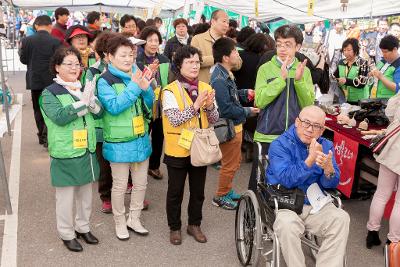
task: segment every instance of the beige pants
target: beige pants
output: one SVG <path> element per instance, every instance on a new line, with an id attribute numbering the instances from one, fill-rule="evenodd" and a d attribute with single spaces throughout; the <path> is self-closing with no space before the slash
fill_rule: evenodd
<path id="1" fill-rule="evenodd" d="M 337 208 L 331 202 L 317 213 L 313 215 L 309 214 L 312 206 L 304 205 L 303 212 L 300 216 L 292 211 L 283 209 L 279 211 L 273 226 L 274 231 L 277 235 L 280 242 L 282 254 L 288 267 L 294 267 L 306 266 L 300 238 L 305 231 L 307 231 L 315 235 L 324 238 L 316 259 L 316 267 L 338 267 L 343 266 L 349 230 L 350 217 L 345 211 Z"/>
<path id="2" fill-rule="evenodd" d="M 130 207 L 130 211 L 143 209 L 143 201 L 144 201 L 147 184 L 147 176 L 149 161 L 148 159 L 144 161 L 139 163 L 118 163 L 110 162 L 112 172 L 113 182 L 111 196 L 112 207 L 114 216 L 118 216 L 125 215 L 125 208 L 124 201 L 127 184 L 128 180 L 129 170 L 131 170 L 132 182 L 134 186 L 131 195 Z"/>
<path id="3" fill-rule="evenodd" d="M 90 231 L 89 222 L 92 206 L 92 183 L 80 186 L 56 187 L 56 210 L 57 228 L 60 238 L 64 240 L 71 240 L 76 237 L 74 230 L 80 233 L 86 233 Z M 75 228 L 74 225 L 73 210 L 74 204 L 75 200 L 76 211 L 75 222 Z"/>

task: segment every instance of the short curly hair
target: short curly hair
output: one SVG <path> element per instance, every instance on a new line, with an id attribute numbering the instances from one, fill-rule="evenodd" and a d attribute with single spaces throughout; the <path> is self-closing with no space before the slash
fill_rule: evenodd
<path id="1" fill-rule="evenodd" d="M 120 24 L 123 28 L 124 27 L 126 26 L 124 25 L 130 21 L 134 21 L 134 22 L 136 26 L 136 19 L 135 17 L 131 15 L 126 14 L 122 16 L 120 20 Z"/>
<path id="2" fill-rule="evenodd" d="M 201 51 L 194 47 L 189 45 L 185 45 L 177 49 L 174 55 L 173 60 L 174 64 L 178 70 L 180 70 L 182 66 L 184 59 L 193 57 L 196 54 L 198 54 L 200 61 L 202 61 L 202 56 Z"/>
<path id="3" fill-rule="evenodd" d="M 147 38 L 152 35 L 155 34 L 156 34 L 159 40 L 159 44 L 162 44 L 162 38 L 160 33 L 158 29 L 154 26 L 146 26 L 142 31 L 140 35 L 140 39 L 147 41 Z M 144 47 L 145 45 L 146 44 L 141 45 Z"/>
<path id="4" fill-rule="evenodd" d="M 187 27 L 188 27 L 188 23 L 186 19 L 182 18 L 177 18 L 179 19 L 175 19 L 173 23 L 173 26 L 176 30 L 176 28 L 179 24 L 183 24 Z"/>
<path id="5" fill-rule="evenodd" d="M 101 59 L 104 59 L 105 55 L 105 53 L 108 53 L 108 41 L 112 38 L 118 35 L 118 33 L 104 31 L 97 36 L 96 41 L 95 48 L 94 48 L 96 53 L 100 56 Z"/>
<path id="6" fill-rule="evenodd" d="M 342 45 L 342 50 L 341 48 L 342 52 L 343 52 L 343 51 L 347 46 L 351 45 L 353 51 L 355 55 L 359 55 L 359 41 L 355 38 L 349 38 L 345 40 Z"/>
<path id="7" fill-rule="evenodd" d="M 69 47 L 62 46 L 56 50 L 51 59 L 49 64 L 51 73 L 55 74 L 55 76 L 58 72 L 56 70 L 56 66 L 58 66 L 62 64 L 65 57 L 66 57 L 69 55 L 75 55 L 78 59 L 79 63 L 82 64 L 82 61 L 81 56 L 78 50 L 71 46 Z"/>
<path id="8" fill-rule="evenodd" d="M 134 44 L 128 39 L 122 35 L 120 34 L 116 34 L 118 35 L 114 36 L 108 40 L 107 45 L 107 53 L 108 53 L 114 56 L 119 47 L 120 47 L 124 46 L 129 47 L 133 50 L 134 48 Z"/>

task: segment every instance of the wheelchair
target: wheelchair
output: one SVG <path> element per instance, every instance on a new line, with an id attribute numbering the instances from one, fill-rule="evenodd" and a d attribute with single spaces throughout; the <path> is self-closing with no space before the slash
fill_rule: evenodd
<path id="1" fill-rule="evenodd" d="M 267 204 L 267 200 L 264 193 L 267 189 L 265 182 L 265 171 L 268 165 L 268 156 L 261 153 L 262 149 L 260 143 L 258 143 L 258 153 L 257 184 L 257 191 L 248 190 L 243 194 L 238 202 L 238 206 L 236 211 L 235 224 L 235 239 L 237 254 L 241 264 L 244 266 L 250 265 L 255 266 L 261 265 L 262 259 L 267 267 L 279 267 L 281 259 L 280 246 L 279 240 L 273 230 L 273 226 L 278 208 L 278 200 L 274 198 L 275 207 L 274 208 Z M 311 257 L 315 259 L 319 249 L 322 240 L 318 237 L 306 231 L 301 238 L 302 243 L 311 250 Z M 333 202 L 337 207 L 342 209 L 342 204 L 339 191 L 334 190 L 333 191 L 325 192 L 331 195 Z M 346 266 L 346 257 L 344 260 L 344 266 Z"/>

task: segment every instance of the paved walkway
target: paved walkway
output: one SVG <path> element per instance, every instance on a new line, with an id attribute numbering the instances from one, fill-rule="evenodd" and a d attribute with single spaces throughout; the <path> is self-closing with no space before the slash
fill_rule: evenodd
<path id="1" fill-rule="evenodd" d="M 160 181 L 149 178 L 147 198 L 151 203 L 148 211 L 143 212 L 143 220 L 150 233 L 147 237 L 132 235 L 130 241 L 122 242 L 117 240 L 114 234 L 114 227 L 112 215 L 107 215 L 100 212 L 100 202 L 97 192 L 97 184 L 94 185 L 93 206 L 91 225 L 93 233 L 100 239 L 100 244 L 96 246 L 83 244 L 84 249 L 83 253 L 73 253 L 66 250 L 57 236 L 55 222 L 55 189 L 50 185 L 49 168 L 49 159 L 47 151 L 37 143 L 36 131 L 30 95 L 25 91 L 24 72 L 9 75 L 10 82 L 16 92 L 24 93 L 24 104 L 22 114 L 20 172 L 18 218 L 18 237 L 16 245 L 10 253 L 16 253 L 18 266 L 239 266 L 234 240 L 234 212 L 222 210 L 211 205 L 211 200 L 217 184 L 218 173 L 212 168 L 208 169 L 202 228 L 210 241 L 204 245 L 196 242 L 184 232 L 182 246 L 172 246 L 169 242 L 169 231 L 167 226 L 165 210 L 165 198 L 167 187 L 167 177 Z M 369 251 L 364 246 L 366 230 L 365 226 L 368 215 L 370 201 L 344 201 L 345 209 L 351 214 L 351 227 L 348 248 L 348 267 L 383 266 L 382 246 Z M 240 193 L 246 189 L 251 166 L 249 163 L 244 163 L 235 179 L 235 187 Z M 10 163 L 12 138 L 6 136 L 2 141 L 7 167 Z M 188 197 L 187 191 L 181 211 L 184 225 L 187 217 L 186 209 Z M 2 231 L 5 222 L 0 220 L 0 247 L 3 241 Z M 387 221 L 382 231 L 381 238 L 385 239 L 382 233 L 387 233 Z M 5 262 L 4 266 L 13 266 L 12 262 Z M 1 209 L 4 210 L 4 202 L 0 200 Z M 163 164 L 161 170 L 165 175 L 166 169 Z"/>

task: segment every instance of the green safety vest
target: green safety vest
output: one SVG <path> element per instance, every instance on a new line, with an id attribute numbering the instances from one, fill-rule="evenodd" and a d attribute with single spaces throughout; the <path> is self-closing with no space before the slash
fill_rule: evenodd
<path id="1" fill-rule="evenodd" d="M 376 97 L 379 98 L 383 98 L 387 99 L 395 95 L 396 93 L 388 88 L 379 80 L 378 83 L 377 88 L 377 92 Z M 394 76 L 395 68 L 394 66 L 390 65 L 383 74 L 387 79 L 393 82 L 394 81 L 393 76 Z M 382 61 L 378 62 L 376 67 L 380 70 L 382 69 L 382 67 L 386 64 Z"/>
<path id="2" fill-rule="evenodd" d="M 113 115 L 106 110 L 105 110 L 103 118 L 103 132 L 104 140 L 108 142 L 124 142 L 131 141 L 140 137 L 145 136 L 149 129 L 149 124 L 151 117 L 151 113 L 145 105 L 141 96 L 140 96 L 132 106 L 121 113 L 117 115 Z M 113 75 L 108 71 L 107 71 L 100 77 L 106 80 L 109 85 L 114 89 L 117 95 L 121 93 L 126 89 L 126 85 L 118 78 Z M 136 134 L 134 131 L 133 122 L 133 118 L 137 117 L 142 115 L 144 123 L 144 133 L 140 134 Z M 146 108 L 145 112 L 142 111 Z"/>
<path id="3" fill-rule="evenodd" d="M 96 83 L 95 94 L 96 97 L 98 97 L 98 91 L 97 82 L 101 75 L 101 71 L 93 67 L 91 67 L 86 71 L 91 71 L 94 77 L 93 79 Z M 97 118 L 99 119 L 95 119 L 95 127 L 98 128 L 103 128 L 103 122 L 102 118 Z"/>
<path id="4" fill-rule="evenodd" d="M 74 158 L 85 155 L 87 149 L 92 153 L 94 153 L 96 149 L 96 136 L 93 116 L 89 113 L 81 117 L 79 117 L 66 125 L 62 126 L 58 125 L 48 118 L 43 110 L 42 112 L 44 120 L 48 129 L 48 148 L 50 156 L 54 158 L 65 159 L 70 158 Z M 82 130 L 87 129 L 87 142 L 88 148 L 74 148 L 74 131 Z M 76 102 L 72 95 L 64 88 L 64 93 L 59 93 L 55 94 L 62 105 L 64 107 L 68 106 Z M 55 91 L 51 87 L 47 89 L 52 93 Z M 42 108 L 42 103 L 40 102 L 41 108 Z"/>
<path id="5" fill-rule="evenodd" d="M 159 65 L 160 75 L 161 85 L 161 89 L 168 85 L 168 81 L 169 67 L 169 63 L 163 63 Z"/>
<path id="6" fill-rule="evenodd" d="M 369 91 L 368 87 L 364 86 L 363 88 L 357 88 L 352 86 L 342 85 L 341 84 L 341 88 L 346 92 L 347 92 L 347 101 L 352 102 L 357 102 L 360 100 L 364 99 L 369 98 Z M 338 66 L 339 70 L 339 77 L 342 78 L 352 79 L 352 80 L 357 77 L 358 77 L 359 70 L 359 66 L 353 65 L 351 67 L 346 77 L 346 65 L 339 64 Z"/>

